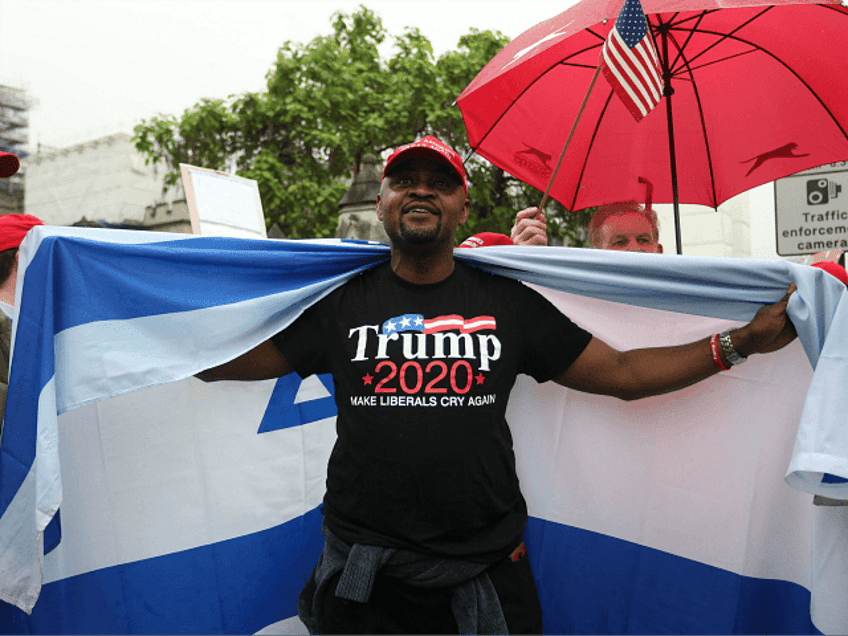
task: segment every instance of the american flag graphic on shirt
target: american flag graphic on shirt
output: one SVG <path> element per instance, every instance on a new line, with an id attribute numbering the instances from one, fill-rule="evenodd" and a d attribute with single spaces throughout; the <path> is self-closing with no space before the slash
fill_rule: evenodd
<path id="1" fill-rule="evenodd" d="M 426 319 L 420 314 L 405 314 L 385 321 L 382 326 L 382 334 L 388 334 L 413 331 L 424 333 L 433 333 L 441 331 L 454 330 L 464 333 L 470 333 L 484 329 L 495 330 L 496 326 L 495 318 L 491 316 L 479 316 L 467 319 L 459 315 L 443 315 L 430 319 Z"/>

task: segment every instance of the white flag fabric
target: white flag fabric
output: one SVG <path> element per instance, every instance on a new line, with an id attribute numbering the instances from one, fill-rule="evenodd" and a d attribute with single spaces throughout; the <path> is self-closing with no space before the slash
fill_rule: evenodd
<path id="1" fill-rule="evenodd" d="M 349 278 L 389 257 L 385 245 L 335 241 L 271 241 L 183 237 L 171 234 L 38 227 L 22 245 L 9 397 L 0 455 L 0 594 L 0 628 L 7 633 L 280 633 L 302 629 L 295 617 L 296 596 L 321 551 L 320 508 L 327 456 L 335 438 L 332 378 L 288 376 L 268 382 L 203 384 L 190 376 L 242 353 L 285 327 L 307 306 Z M 844 590 L 848 588 L 848 508 L 813 507 L 810 492 L 848 500 L 848 295 L 840 284 L 816 268 L 756 260 L 710 259 L 569 249 L 495 247 L 458 251 L 456 257 L 536 286 L 576 322 L 618 348 L 684 343 L 747 322 L 762 304 L 780 299 L 792 281 L 799 286 L 788 307 L 800 340 L 676 394 L 628 403 L 519 379 L 508 406 L 521 482 L 531 513 L 525 537 L 540 589 L 547 633 L 799 633 L 848 631 Z"/>

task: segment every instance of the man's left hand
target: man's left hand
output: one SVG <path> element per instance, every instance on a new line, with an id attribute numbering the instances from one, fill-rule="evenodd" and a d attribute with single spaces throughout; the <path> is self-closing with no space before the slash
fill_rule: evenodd
<path id="1" fill-rule="evenodd" d="M 734 347 L 739 354 L 746 357 L 756 353 L 767 353 L 779 350 L 787 345 L 797 337 L 795 328 L 787 314 L 787 308 L 790 297 L 798 289 L 794 283 L 789 286 L 787 293 L 781 300 L 774 304 L 762 307 L 749 324 L 739 329 L 731 331 L 731 337 Z"/>

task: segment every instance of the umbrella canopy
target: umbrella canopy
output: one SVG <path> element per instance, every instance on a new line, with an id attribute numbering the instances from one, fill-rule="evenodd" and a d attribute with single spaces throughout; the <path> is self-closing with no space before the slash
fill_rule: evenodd
<path id="1" fill-rule="evenodd" d="M 678 202 L 716 206 L 738 193 L 807 168 L 848 159 L 848 9 L 838 4 L 792 4 L 761 0 L 644 0 L 643 5 L 665 75 L 666 97 L 638 123 L 603 78 L 595 84 L 550 194 L 571 210 L 616 201 L 645 198 L 645 180 L 653 184 L 653 202 L 676 203 L 671 173 L 676 166 Z M 513 175 L 544 191 L 598 65 L 600 50 L 625 0 L 583 0 L 571 8 L 523 33 L 496 55 L 458 98 L 472 150 Z"/>

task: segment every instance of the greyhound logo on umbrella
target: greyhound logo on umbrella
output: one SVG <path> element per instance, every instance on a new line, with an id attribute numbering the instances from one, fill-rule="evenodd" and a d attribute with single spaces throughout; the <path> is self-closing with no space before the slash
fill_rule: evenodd
<path id="1" fill-rule="evenodd" d="M 799 145 L 794 142 L 790 142 L 782 146 L 773 150 L 762 153 L 740 163 L 745 164 L 754 162 L 746 174 L 747 177 L 755 170 L 764 164 L 767 160 L 782 158 L 800 158 L 809 156 L 810 153 L 798 154 L 793 154 Z"/>

